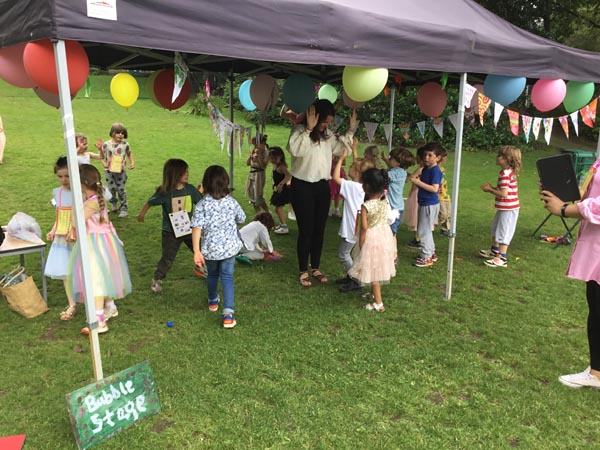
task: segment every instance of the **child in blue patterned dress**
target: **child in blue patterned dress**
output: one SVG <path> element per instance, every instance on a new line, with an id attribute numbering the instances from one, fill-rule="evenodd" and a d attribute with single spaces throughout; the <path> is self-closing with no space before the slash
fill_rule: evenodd
<path id="1" fill-rule="evenodd" d="M 202 184 L 205 196 L 197 203 L 191 220 L 194 261 L 197 266 L 207 268 L 208 307 L 209 311 L 217 311 L 220 299 L 218 293 L 218 282 L 220 277 L 223 294 L 223 328 L 233 328 L 237 324 L 234 315 L 234 287 L 233 278 L 235 257 L 244 245 L 237 230 L 237 224 L 243 223 L 246 219 L 245 214 L 238 202 L 230 196 L 229 177 L 223 166 L 214 165 L 207 168 L 203 177 Z"/>

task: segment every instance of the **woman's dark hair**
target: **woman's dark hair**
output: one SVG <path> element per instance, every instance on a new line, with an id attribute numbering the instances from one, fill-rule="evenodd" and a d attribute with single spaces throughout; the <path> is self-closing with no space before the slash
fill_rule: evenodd
<path id="1" fill-rule="evenodd" d="M 213 165 L 208 167 L 205 171 L 203 176 L 202 185 L 204 189 L 204 193 L 210 195 L 217 200 L 226 197 L 231 192 L 229 188 L 229 177 L 225 169 L 221 166 L 217 165 Z"/>
<path id="2" fill-rule="evenodd" d="M 128 135 L 126 127 L 121 123 L 114 123 L 111 127 L 109 134 L 110 137 L 112 137 L 117 133 L 122 133 L 124 138 L 127 139 Z"/>
<path id="3" fill-rule="evenodd" d="M 415 164 L 415 158 L 411 152 L 405 148 L 402 147 L 392 148 L 389 157 L 397 162 L 401 168 L 406 169 L 411 166 Z"/>
<path id="4" fill-rule="evenodd" d="M 161 185 L 157 188 L 157 192 L 161 194 L 167 194 L 175 191 L 178 183 L 188 170 L 188 165 L 183 159 L 170 159 L 165 162 L 163 169 L 163 180 Z"/>
<path id="5" fill-rule="evenodd" d="M 267 229 L 267 230 L 271 230 L 274 228 L 275 224 L 273 217 L 270 212 L 263 212 L 256 214 L 253 221 L 258 221 L 264 225 Z"/>
<path id="6" fill-rule="evenodd" d="M 385 197 L 383 194 L 385 190 L 389 185 L 389 177 L 386 169 L 371 168 L 362 173 L 361 181 L 365 192 L 365 200 L 367 200 L 374 195 L 381 194 L 381 198 L 384 199 Z"/>
<path id="7" fill-rule="evenodd" d="M 319 131 L 319 124 L 325 122 L 329 116 L 335 116 L 335 109 L 333 104 L 329 100 L 321 99 L 314 102 L 313 105 L 315 108 L 315 112 L 318 116 L 318 122 L 310 133 L 310 137 L 313 142 L 318 142 L 326 137 L 325 131 Z M 307 119 L 305 114 L 302 123 L 306 126 L 307 124 Z"/>
<path id="8" fill-rule="evenodd" d="M 56 174 L 58 170 L 68 167 L 67 158 L 66 156 L 60 156 L 55 163 L 54 168 L 54 173 Z"/>

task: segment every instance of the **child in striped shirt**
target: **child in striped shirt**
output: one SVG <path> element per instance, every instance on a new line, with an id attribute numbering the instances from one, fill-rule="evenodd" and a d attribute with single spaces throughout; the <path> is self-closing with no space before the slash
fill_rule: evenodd
<path id="1" fill-rule="evenodd" d="M 516 146 L 503 146 L 497 151 L 496 164 L 501 167 L 496 188 L 492 186 L 488 182 L 481 186 L 482 191 L 492 193 L 495 197 L 495 204 L 496 212 L 491 228 L 493 245 L 490 250 L 480 250 L 480 256 L 487 258 L 484 262 L 489 267 L 507 267 L 507 250 L 514 235 L 519 212 L 518 186 L 516 177 L 519 173 L 521 168 L 521 151 Z"/>

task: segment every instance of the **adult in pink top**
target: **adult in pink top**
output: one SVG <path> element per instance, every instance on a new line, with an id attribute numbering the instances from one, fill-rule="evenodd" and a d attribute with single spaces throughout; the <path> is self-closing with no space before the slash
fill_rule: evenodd
<path id="1" fill-rule="evenodd" d="M 589 311 L 587 325 L 587 329 L 590 357 L 590 366 L 582 372 L 560 376 L 559 381 L 565 385 L 574 388 L 587 387 L 600 388 L 600 257 L 600 193 L 600 158 L 592 166 L 583 186 L 585 192 L 581 202 L 574 204 L 567 204 L 553 194 L 548 191 L 541 191 L 542 199 L 546 202 L 545 207 L 551 214 L 581 219 L 581 224 L 579 233 L 567 271 L 569 277 L 586 282 L 586 292 Z"/>

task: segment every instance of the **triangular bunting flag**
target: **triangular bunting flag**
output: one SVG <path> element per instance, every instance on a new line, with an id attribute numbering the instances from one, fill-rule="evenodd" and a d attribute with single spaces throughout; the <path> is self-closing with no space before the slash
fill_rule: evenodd
<path id="1" fill-rule="evenodd" d="M 219 138 L 221 145 L 221 150 L 225 149 L 224 148 L 225 139 L 226 125 L 224 119 L 223 120 L 220 116 L 219 119 Z"/>
<path id="2" fill-rule="evenodd" d="M 538 117 L 535 117 L 533 120 L 532 127 L 532 131 L 534 135 L 536 140 L 538 139 L 541 123 L 542 119 Z"/>
<path id="3" fill-rule="evenodd" d="M 91 95 L 92 88 L 90 79 L 88 78 L 84 86 L 84 96 L 85 98 L 89 98 Z"/>
<path id="4" fill-rule="evenodd" d="M 422 138 L 424 138 L 425 126 L 426 121 L 421 121 L 416 124 L 418 129 L 420 133 Z"/>
<path id="5" fill-rule="evenodd" d="M 368 142 L 371 143 L 374 136 L 376 130 L 379 124 L 375 122 L 365 122 L 367 121 L 363 122 L 365 126 L 367 134 Z"/>
<path id="6" fill-rule="evenodd" d="M 171 103 L 174 103 L 179 96 L 187 78 L 189 69 L 184 61 L 181 53 L 175 51 L 174 66 L 174 86 L 172 96 Z"/>
<path id="7" fill-rule="evenodd" d="M 491 104 L 491 99 L 482 94 L 483 93 L 478 92 L 478 99 L 479 103 L 478 112 L 481 126 L 483 126 L 484 122 L 484 115 L 486 111 L 487 111 Z"/>
<path id="8" fill-rule="evenodd" d="M 333 120 L 329 127 L 331 130 L 331 131 L 335 133 L 344 119 L 344 117 L 336 115 Z"/>
<path id="9" fill-rule="evenodd" d="M 558 119 L 567 138 L 568 140 L 569 136 L 569 133 L 568 116 L 564 115 L 566 116 L 562 116 L 558 117 Z"/>
<path id="10" fill-rule="evenodd" d="M 522 120 L 522 123 L 523 129 L 525 136 L 526 142 L 529 143 L 529 137 L 532 125 L 532 117 L 530 116 L 523 115 L 521 116 Z"/>
<path id="11" fill-rule="evenodd" d="M 454 113 L 447 117 L 455 129 L 456 130 L 458 130 L 459 120 L 459 113 Z"/>
<path id="12" fill-rule="evenodd" d="M 438 118 L 434 118 L 432 124 L 435 130 L 439 136 L 443 138 L 443 131 L 444 125 L 443 118 L 439 117 Z"/>
<path id="13" fill-rule="evenodd" d="M 494 125 L 496 128 L 501 114 L 504 108 L 505 107 L 499 104 L 500 103 L 495 102 L 494 105 Z"/>
<path id="14" fill-rule="evenodd" d="M 573 124 L 576 135 L 577 137 L 578 135 L 578 117 L 579 111 L 575 111 L 569 115 Z"/>
<path id="15" fill-rule="evenodd" d="M 387 142 L 389 143 L 391 139 L 392 129 L 392 124 L 386 123 L 387 124 L 383 124 L 383 126 Z"/>
<path id="16" fill-rule="evenodd" d="M 553 126 L 554 118 L 550 117 L 551 118 L 545 118 L 543 119 L 544 129 L 544 136 L 547 143 L 547 145 L 549 145 Z"/>
<path id="17" fill-rule="evenodd" d="M 411 126 L 410 128 L 410 123 L 402 123 L 404 124 L 399 124 L 398 127 L 404 139 L 404 140 L 408 142 L 410 136 L 410 132 Z"/>
<path id="18" fill-rule="evenodd" d="M 25 433 L 21 435 L 17 435 L 5 437 L 0 437 L 0 449 L 5 450 L 21 450 L 25 442 L 26 437 Z"/>
<path id="19" fill-rule="evenodd" d="M 510 110 L 506 110 L 509 118 L 509 124 L 511 132 L 516 136 L 518 136 L 519 132 L 519 116 L 520 116 L 518 112 Z"/>
<path id="20" fill-rule="evenodd" d="M 469 107 L 470 104 L 474 94 L 477 92 L 476 88 L 471 85 L 467 83 L 465 85 L 463 100 L 465 107 Z"/>
<path id="21" fill-rule="evenodd" d="M 596 98 L 591 102 L 580 110 L 582 117 L 583 122 L 589 127 L 593 128 L 596 115 L 597 101 L 599 100 Z"/>
<path id="22" fill-rule="evenodd" d="M 226 134 L 227 140 L 226 145 L 228 156 L 231 157 L 230 146 L 231 141 L 233 138 L 233 131 L 234 131 L 233 127 L 231 123 L 227 123 L 229 124 L 226 124 Z"/>
<path id="23" fill-rule="evenodd" d="M 240 157 L 241 155 L 241 154 L 244 149 L 244 141 L 245 129 L 243 126 L 239 126 L 238 133 L 239 131 L 238 139 L 239 137 L 239 147 Z"/>

